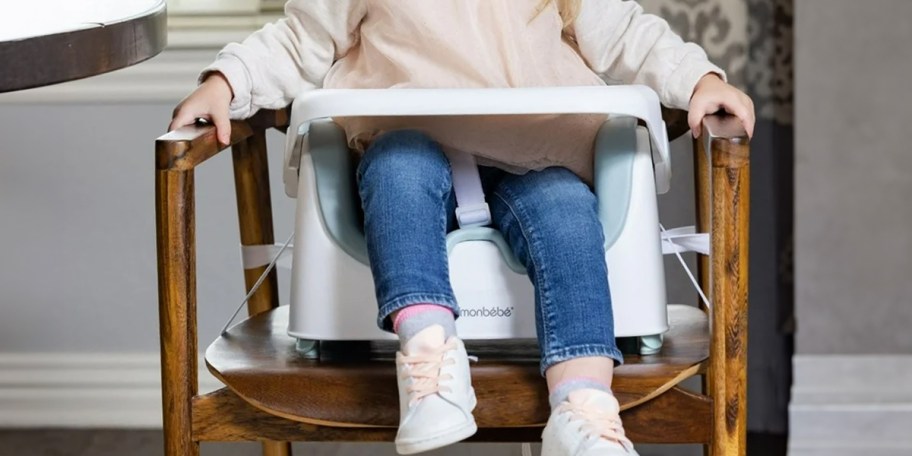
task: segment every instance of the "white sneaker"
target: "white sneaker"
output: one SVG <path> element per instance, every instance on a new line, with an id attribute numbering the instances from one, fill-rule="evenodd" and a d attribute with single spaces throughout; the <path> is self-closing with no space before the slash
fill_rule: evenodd
<path id="1" fill-rule="evenodd" d="M 398 454 L 412 454 L 431 450 L 464 440 L 478 431 L 472 412 L 476 405 L 475 393 L 471 385 L 468 357 L 463 342 L 454 336 L 444 342 L 444 329 L 437 324 L 423 330 L 410 339 L 396 358 L 400 404 L 400 425 L 395 441 Z"/>
<path id="2" fill-rule="evenodd" d="M 568 400 L 558 406 L 552 413 L 542 435 L 542 456 L 638 456 L 630 440 L 626 438 L 619 415 L 619 404 L 613 395 L 607 392 L 591 389 L 583 389 L 569 393 Z"/>

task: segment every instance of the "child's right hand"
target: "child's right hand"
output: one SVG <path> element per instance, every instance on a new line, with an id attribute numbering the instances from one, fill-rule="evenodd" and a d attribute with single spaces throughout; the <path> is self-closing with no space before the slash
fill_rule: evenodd
<path id="1" fill-rule="evenodd" d="M 230 144 L 231 128 L 229 117 L 229 106 L 233 96 L 232 88 L 225 77 L 221 73 L 215 72 L 209 75 L 193 92 L 180 102 L 173 112 L 169 131 L 185 126 L 194 124 L 200 118 L 205 119 L 215 125 L 218 141 L 222 144 Z"/>

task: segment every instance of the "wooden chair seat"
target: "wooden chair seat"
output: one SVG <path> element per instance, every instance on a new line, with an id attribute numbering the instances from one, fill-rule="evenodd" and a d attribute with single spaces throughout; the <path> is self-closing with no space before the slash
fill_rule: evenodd
<path id="1" fill-rule="evenodd" d="M 343 427 L 397 427 L 399 409 L 393 358 L 394 348 L 387 344 L 378 344 L 366 356 L 328 361 L 305 359 L 295 349 L 295 340 L 287 335 L 288 307 L 280 307 L 245 320 L 212 343 L 206 353 L 206 361 L 210 371 L 240 397 L 267 413 L 308 424 Z M 534 342 L 488 341 L 467 344 L 469 352 L 479 356 L 479 362 L 472 366 L 473 383 L 479 402 L 475 416 L 480 427 L 525 427 L 542 425 L 547 421 L 549 410 L 545 383 L 539 372 L 538 350 Z M 628 356 L 616 372 L 613 388 L 624 410 L 637 406 L 665 392 L 683 380 L 700 372 L 709 355 L 709 334 L 706 314 L 695 307 L 676 305 L 669 307 L 670 329 L 661 353 L 649 356 Z"/>

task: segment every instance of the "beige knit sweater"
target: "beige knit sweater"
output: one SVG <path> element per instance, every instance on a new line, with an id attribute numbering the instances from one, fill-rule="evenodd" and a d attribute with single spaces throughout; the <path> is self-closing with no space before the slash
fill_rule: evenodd
<path id="1" fill-rule="evenodd" d="M 698 45 L 683 42 L 660 17 L 645 14 L 636 2 L 617 0 L 584 0 L 578 19 L 565 31 L 555 5 L 535 15 L 541 0 L 291 0 L 286 6 L 286 18 L 251 35 L 243 43 L 227 45 L 204 73 L 219 71 L 229 80 L 235 95 L 230 108 L 232 118 L 246 118 L 261 108 L 277 109 L 286 106 L 302 91 L 315 88 L 463 88 L 558 86 L 586 86 L 613 83 L 646 84 L 655 90 L 665 105 L 686 109 L 698 79 L 712 71 L 725 77 L 723 71 L 709 62 L 704 51 Z M 423 129 L 444 146 L 468 151 L 514 172 L 557 165 L 568 167 L 589 182 L 592 176 L 592 142 L 603 117 L 578 115 L 550 116 L 399 118 L 353 118 L 335 119 L 345 127 L 351 146 L 361 150 L 376 134 L 398 128 Z"/>

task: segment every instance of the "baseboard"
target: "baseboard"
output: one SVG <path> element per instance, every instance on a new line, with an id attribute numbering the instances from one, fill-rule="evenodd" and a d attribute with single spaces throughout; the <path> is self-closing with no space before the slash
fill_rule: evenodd
<path id="1" fill-rule="evenodd" d="M 912 384 L 912 356 L 819 356 L 799 355 L 794 358 L 795 378 L 790 416 L 790 456 L 849 455 L 883 456 L 912 455 Z M 36 354 L 0 354 L 0 428 L 160 428 L 161 413 L 159 357 L 157 353 L 121 354 L 40 353 Z M 222 386 L 208 371 L 200 361 L 200 392 L 212 391 Z"/>
<path id="2" fill-rule="evenodd" d="M 863 454 L 867 456 L 907 456 L 912 454 L 912 383 L 912 355 L 797 355 L 794 359 L 794 382 L 790 412 L 790 433 L 789 456 L 843 456 Z"/>
<path id="3" fill-rule="evenodd" d="M 120 428 L 137 429 L 161 427 L 161 385 L 158 354 L 105 354 L 53 353 L 49 354 L 0 354 L 0 428 Z M 205 368 L 200 361 L 200 392 L 213 391 L 222 386 Z"/>

